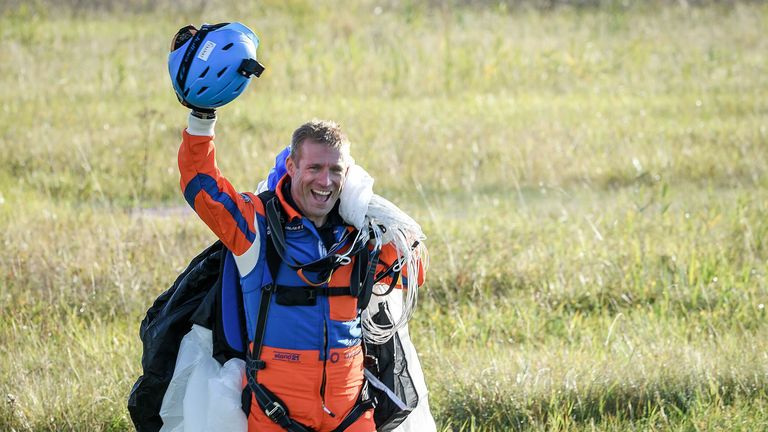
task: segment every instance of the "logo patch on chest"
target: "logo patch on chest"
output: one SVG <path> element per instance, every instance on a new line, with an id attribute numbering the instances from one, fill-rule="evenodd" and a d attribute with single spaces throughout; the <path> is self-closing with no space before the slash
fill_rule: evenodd
<path id="1" fill-rule="evenodd" d="M 295 353 L 283 352 L 274 352 L 273 360 L 280 361 L 292 362 L 296 362 L 300 361 L 300 354 Z"/>

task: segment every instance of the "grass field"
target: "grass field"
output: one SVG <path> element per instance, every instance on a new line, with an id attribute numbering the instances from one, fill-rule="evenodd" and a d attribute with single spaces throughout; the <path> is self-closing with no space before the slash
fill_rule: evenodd
<path id="1" fill-rule="evenodd" d="M 351 136 L 354 158 L 376 178 L 376 190 L 418 219 L 427 233 L 432 265 L 410 330 L 427 374 L 432 409 L 442 431 L 639 430 L 768 430 L 768 124 L 768 5 L 763 3 L 633 2 L 576 2 L 547 8 L 548 2 L 331 2 L 318 6 L 312 1 L 170 2 L 105 2 L 91 12 L 87 1 L 16 3 L 0 7 L 0 195 L 0 430 L 132 430 L 125 399 L 140 371 L 139 323 L 149 305 L 195 254 L 215 239 L 186 205 L 179 191 L 175 153 L 187 115 L 172 94 L 165 64 L 170 37 L 183 24 L 239 20 L 254 28 L 262 40 L 259 55 L 267 70 L 240 99 L 220 110 L 217 139 L 220 169 L 242 190 L 253 190 L 297 125 L 313 117 L 336 119 Z"/>

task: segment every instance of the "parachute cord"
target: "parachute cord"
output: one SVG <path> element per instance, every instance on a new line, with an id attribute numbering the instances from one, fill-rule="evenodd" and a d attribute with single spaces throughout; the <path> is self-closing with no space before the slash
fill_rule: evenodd
<path id="1" fill-rule="evenodd" d="M 358 244 L 359 241 L 366 243 L 370 240 L 369 233 L 365 230 L 360 229 L 357 233 L 353 241 L 347 251 L 338 256 L 343 257 L 349 258 L 354 248 L 353 246 Z"/>
<path id="2" fill-rule="evenodd" d="M 366 341 L 377 344 L 385 343 L 399 330 L 407 325 L 416 308 L 418 296 L 418 282 L 419 266 L 426 270 L 429 263 L 427 250 L 423 242 L 426 237 L 417 223 L 393 204 L 379 196 L 374 194 L 369 205 L 365 223 L 373 234 L 373 239 L 377 245 L 391 243 L 395 249 L 400 262 L 401 271 L 410 276 L 406 278 L 407 282 L 403 290 L 392 290 L 386 297 L 377 297 L 376 295 L 362 315 L 363 334 Z M 378 303 L 386 301 L 393 316 L 389 317 L 392 325 L 383 326 L 375 323 L 372 318 L 378 310 Z M 387 285 L 377 284 L 374 288 L 374 292 L 382 293 L 387 291 Z"/>

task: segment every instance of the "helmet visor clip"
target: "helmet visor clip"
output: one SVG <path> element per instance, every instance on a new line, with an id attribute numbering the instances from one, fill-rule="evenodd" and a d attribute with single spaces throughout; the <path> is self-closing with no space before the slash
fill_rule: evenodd
<path id="1" fill-rule="evenodd" d="M 259 78 L 265 69 L 266 68 L 257 61 L 258 60 L 248 58 L 242 61 L 238 69 L 238 73 L 247 78 L 253 75 Z"/>

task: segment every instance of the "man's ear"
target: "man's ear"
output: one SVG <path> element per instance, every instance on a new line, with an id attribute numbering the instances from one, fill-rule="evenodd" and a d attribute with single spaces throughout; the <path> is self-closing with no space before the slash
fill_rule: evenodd
<path id="1" fill-rule="evenodd" d="M 296 165 L 295 165 L 293 160 L 289 155 L 285 162 L 286 169 L 289 176 L 293 178 L 296 169 Z"/>

